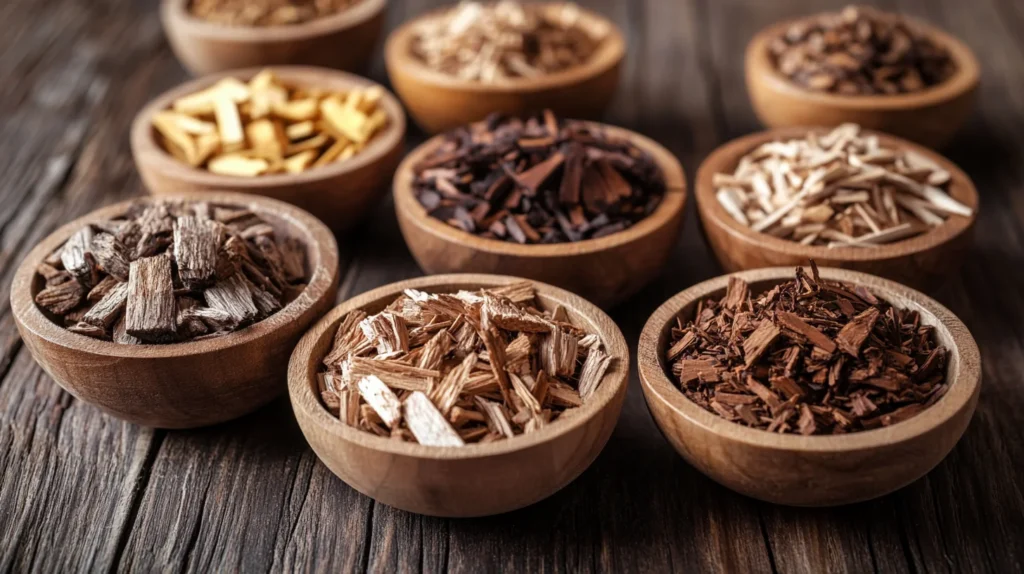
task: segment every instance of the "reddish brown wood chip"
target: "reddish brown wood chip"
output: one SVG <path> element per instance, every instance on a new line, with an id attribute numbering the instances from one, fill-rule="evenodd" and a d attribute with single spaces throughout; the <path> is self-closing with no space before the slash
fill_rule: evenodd
<path id="1" fill-rule="evenodd" d="M 855 317 L 840 330 L 836 338 L 836 342 L 842 351 L 854 357 L 858 357 L 860 349 L 864 342 L 870 334 L 879 315 L 878 309 L 874 307 L 870 307 Z"/>
<path id="2" fill-rule="evenodd" d="M 777 320 L 780 326 L 805 337 L 814 345 L 828 353 L 832 353 L 836 348 L 836 344 L 827 336 L 819 330 L 808 324 L 796 314 L 788 312 L 781 312 L 777 314 Z"/>
<path id="3" fill-rule="evenodd" d="M 735 423 L 778 433 L 825 434 L 852 432 L 893 424 L 912 416 L 937 400 L 947 389 L 943 374 L 949 353 L 937 343 L 933 328 L 923 324 L 918 313 L 893 307 L 863 288 L 822 279 L 814 266 L 810 275 L 798 268 L 795 279 L 752 297 L 742 282 L 733 281 L 723 298 L 698 301 L 693 317 L 680 317 L 672 331 L 666 355 L 681 391 L 703 408 Z"/>

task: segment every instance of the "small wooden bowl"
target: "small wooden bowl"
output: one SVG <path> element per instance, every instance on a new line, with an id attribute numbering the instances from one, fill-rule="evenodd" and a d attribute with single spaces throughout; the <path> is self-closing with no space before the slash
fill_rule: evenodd
<path id="1" fill-rule="evenodd" d="M 195 17 L 186 9 L 190 0 L 162 0 L 160 14 L 163 28 L 174 53 L 185 68 L 195 76 L 235 69 L 260 66 L 297 65 L 319 66 L 350 71 L 364 71 L 368 66 L 384 27 L 387 0 L 364 0 L 343 12 L 296 25 L 259 27 L 222 25 Z"/>
<path id="2" fill-rule="evenodd" d="M 494 112 L 516 115 L 548 108 L 560 115 L 591 119 L 598 118 L 609 105 L 617 88 L 626 46 L 621 30 L 607 19 L 595 13 L 580 9 L 587 17 L 608 23 L 609 35 L 589 61 L 578 67 L 562 72 L 529 79 L 519 78 L 507 82 L 491 84 L 459 79 L 429 68 L 413 56 L 411 48 L 418 21 L 453 8 L 449 6 L 408 22 L 391 33 L 385 44 L 385 62 L 391 83 L 414 119 L 426 132 L 434 134 L 482 119 Z"/>
<path id="3" fill-rule="evenodd" d="M 412 188 L 414 177 L 413 168 L 443 141 L 441 135 L 429 140 L 407 156 L 397 170 L 394 181 L 394 196 L 397 218 L 406 243 L 417 262 L 426 273 L 447 273 L 460 272 L 509 274 L 549 283 L 577 293 L 600 306 L 607 308 L 633 295 L 657 276 L 666 262 L 680 232 L 686 199 L 686 186 L 683 168 L 670 152 L 648 138 L 621 128 L 600 125 L 610 136 L 628 139 L 636 146 L 650 153 L 664 174 L 667 191 L 660 205 L 647 217 L 626 230 L 601 238 L 572 243 L 540 245 L 525 245 L 480 237 L 455 228 L 430 216 L 417 199 Z"/>
<path id="4" fill-rule="evenodd" d="M 253 177 L 236 177 L 217 174 L 185 164 L 163 149 L 158 141 L 152 118 L 156 113 L 169 107 L 175 99 L 209 87 L 221 79 L 229 76 L 247 80 L 261 70 L 254 68 L 220 73 L 190 81 L 159 96 L 136 115 L 131 128 L 131 149 L 136 165 L 147 188 L 154 196 L 196 191 L 235 191 L 271 197 L 297 206 L 308 211 L 322 220 L 335 232 L 341 232 L 360 222 L 384 194 L 404 150 L 405 115 L 397 99 L 385 90 L 381 103 L 389 117 L 389 125 L 359 153 L 347 160 L 295 174 L 276 174 Z M 274 73 L 284 84 L 298 86 L 314 86 L 338 91 L 375 85 L 372 81 L 346 73 L 319 68 L 290 66 L 273 68 Z"/>
<path id="5" fill-rule="evenodd" d="M 536 432 L 486 444 L 473 444 L 462 447 L 433 447 L 383 438 L 343 424 L 326 410 L 318 397 L 316 375 L 322 361 L 330 349 L 338 323 L 348 312 L 359 308 L 371 313 L 381 310 L 407 288 L 439 293 L 509 284 L 522 279 L 495 275 L 454 274 L 424 277 L 386 285 L 350 299 L 328 313 L 301 339 L 289 363 L 289 391 L 294 412 L 304 435 L 320 459 L 347 484 L 375 500 L 403 510 L 435 516 L 462 517 L 491 515 L 518 509 L 550 496 L 580 475 L 596 458 L 613 432 L 625 397 L 629 367 L 629 350 L 619 329 L 607 315 L 584 299 L 550 285 L 535 283 L 539 305 L 548 309 L 559 303 L 566 309 L 572 322 L 601 337 L 608 353 L 615 358 L 597 391 L 574 415 Z"/>
<path id="6" fill-rule="evenodd" d="M 770 43 L 796 22 L 812 19 L 817 16 L 779 23 L 760 31 L 748 44 L 745 57 L 746 83 L 754 110 L 761 123 L 770 128 L 796 126 L 833 126 L 848 122 L 858 123 L 864 127 L 894 134 L 933 148 L 944 146 L 966 121 L 972 110 L 980 75 L 980 65 L 969 47 L 944 31 L 916 20 L 908 19 L 914 27 L 948 50 L 957 67 L 953 76 L 941 84 L 917 93 L 894 95 L 847 96 L 809 91 L 793 82 L 778 71 L 772 60 L 769 49 Z"/>
<path id="7" fill-rule="evenodd" d="M 306 245 L 310 275 L 308 285 L 299 297 L 269 318 L 230 334 L 209 340 L 163 345 L 123 345 L 79 335 L 56 324 L 35 305 L 34 297 L 44 285 L 36 270 L 39 263 L 87 223 L 106 220 L 124 212 L 134 201 L 126 201 L 97 210 L 59 228 L 33 249 L 18 268 L 11 287 L 11 306 L 20 335 L 37 363 L 66 391 L 114 416 L 140 425 L 165 428 L 190 428 L 214 424 L 246 414 L 269 402 L 285 390 L 286 364 L 290 354 L 303 332 L 332 306 L 338 283 L 338 247 L 330 230 L 309 214 L 279 201 L 246 195 L 226 194 L 181 194 L 179 198 L 209 201 L 250 208 L 281 231 L 301 239 Z"/>
<path id="8" fill-rule="evenodd" d="M 864 132 L 878 136 L 883 144 L 911 150 L 932 160 L 952 175 L 948 189 L 952 197 L 971 208 L 973 213 L 971 217 L 952 216 L 942 225 L 912 238 L 872 248 L 808 246 L 755 231 L 733 219 L 718 202 L 712 180 L 715 172 L 733 173 L 741 157 L 764 143 L 778 139 L 791 139 L 805 136 L 809 128 L 792 127 L 769 130 L 745 136 L 724 144 L 709 155 L 698 169 L 695 185 L 695 197 L 702 226 L 708 243 L 726 272 L 766 267 L 806 265 L 811 258 L 820 266 L 847 268 L 882 276 L 922 290 L 934 288 L 959 268 L 971 246 L 973 228 L 978 208 L 978 195 L 973 183 L 966 174 L 948 159 L 922 146 L 883 133 Z"/>
<path id="9" fill-rule="evenodd" d="M 934 325 L 939 342 L 950 351 L 948 391 L 938 402 L 910 419 L 884 428 L 833 436 L 779 435 L 733 423 L 701 408 L 682 393 L 671 379 L 664 358 L 672 326 L 679 315 L 691 318 L 699 299 L 724 296 L 728 275 L 700 283 L 674 296 L 654 312 L 641 333 L 638 351 L 638 368 L 645 399 L 663 435 L 688 462 L 714 480 L 735 491 L 768 502 L 798 506 L 832 506 L 867 500 L 895 491 L 925 475 L 948 454 L 964 432 L 974 412 L 981 387 L 981 367 L 978 346 L 964 324 L 946 308 L 921 293 L 885 279 L 846 270 L 822 268 L 821 277 L 864 285 L 880 298 L 898 306 L 919 311 L 923 324 Z M 793 268 L 773 268 L 736 273 L 751 284 L 751 293 L 759 293 L 793 278 Z"/>

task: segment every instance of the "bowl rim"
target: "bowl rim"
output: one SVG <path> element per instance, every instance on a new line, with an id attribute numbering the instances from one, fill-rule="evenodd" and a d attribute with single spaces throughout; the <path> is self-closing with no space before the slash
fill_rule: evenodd
<path id="1" fill-rule="evenodd" d="M 404 143 L 407 121 L 404 111 L 396 96 L 385 87 L 367 78 L 338 70 L 312 66 L 283 65 L 233 69 L 206 75 L 182 83 L 151 100 L 134 118 L 130 130 L 130 141 L 132 154 L 137 164 L 146 163 L 156 170 L 198 187 L 223 189 L 260 190 L 283 187 L 296 187 L 343 176 L 373 164 Z M 347 160 L 293 174 L 273 174 L 254 177 L 241 177 L 218 174 L 185 164 L 174 157 L 157 143 L 152 118 L 157 112 L 167 109 L 174 100 L 206 88 L 226 77 L 234 77 L 246 81 L 261 71 L 270 69 L 284 84 L 306 86 L 335 86 L 342 89 L 376 87 L 383 89 L 382 103 L 390 122 L 383 132 L 372 139 L 363 150 Z"/>
<path id="2" fill-rule="evenodd" d="M 161 17 L 165 27 L 177 27 L 186 28 L 191 36 L 226 42 L 253 44 L 264 44 L 302 40 L 341 32 L 367 22 L 382 12 L 387 7 L 387 0 L 361 0 L 356 4 L 340 12 L 298 24 L 267 26 L 234 26 L 207 21 L 192 15 L 186 8 L 192 0 L 162 0 L 160 8 Z"/>
<path id="3" fill-rule="evenodd" d="M 626 139 L 650 154 L 664 175 L 666 189 L 663 198 L 653 212 L 626 229 L 597 239 L 549 244 L 522 244 L 481 237 L 451 226 L 430 216 L 413 194 L 414 166 L 444 141 L 445 133 L 434 136 L 406 155 L 396 170 L 392 186 L 395 208 L 400 220 L 405 216 L 417 227 L 446 243 L 463 245 L 484 253 L 532 259 L 537 259 L 597 253 L 629 244 L 669 224 L 684 211 L 688 194 L 684 169 L 677 158 L 657 142 L 630 130 L 596 122 L 574 120 L 603 130 L 610 136 Z"/>
<path id="4" fill-rule="evenodd" d="M 976 342 L 963 322 L 947 308 L 925 294 L 890 280 L 857 271 L 826 267 L 818 269 L 823 278 L 850 282 L 867 287 L 877 296 L 887 301 L 922 312 L 922 316 L 936 319 L 934 326 L 953 342 L 951 350 L 953 357 L 947 379 L 951 381 L 947 391 L 937 402 L 916 415 L 887 427 L 836 435 L 802 435 L 771 433 L 729 421 L 701 408 L 675 386 L 667 374 L 659 348 L 659 342 L 684 307 L 716 291 L 724 291 L 730 277 L 739 277 L 751 283 L 792 280 L 793 267 L 773 267 L 738 272 L 719 276 L 694 285 L 676 294 L 660 306 L 647 321 L 641 333 L 638 345 L 638 369 L 645 400 L 658 402 L 670 409 L 675 416 L 719 438 L 751 447 L 791 452 L 840 454 L 868 450 L 910 441 L 923 436 L 944 424 L 969 405 L 980 390 L 982 376 L 980 352 Z"/>
<path id="5" fill-rule="evenodd" d="M 412 56 L 410 45 L 414 38 L 415 27 L 425 20 L 455 8 L 457 4 L 451 4 L 434 9 L 410 19 L 389 34 L 384 47 L 384 56 L 389 75 L 393 75 L 398 70 L 414 78 L 419 82 L 437 87 L 479 94 L 500 94 L 529 93 L 560 88 L 576 84 L 601 75 L 621 64 L 626 52 L 626 42 L 619 25 L 600 13 L 578 5 L 580 12 L 588 17 L 605 24 L 610 32 L 589 60 L 580 65 L 562 71 L 533 78 L 515 78 L 509 81 L 486 83 L 469 80 L 462 80 L 429 68 Z M 568 2 L 538 2 L 543 5 L 570 4 Z"/>
<path id="6" fill-rule="evenodd" d="M 743 225 L 728 214 L 715 197 L 715 189 L 712 182 L 714 174 L 720 172 L 732 172 L 742 156 L 764 143 L 780 139 L 802 138 L 808 131 L 823 132 L 833 128 L 800 126 L 770 129 L 740 137 L 721 145 L 704 159 L 697 171 L 694 194 L 701 222 L 704 226 L 712 225 L 724 231 L 733 239 L 749 247 L 769 252 L 786 254 L 806 260 L 810 259 L 852 262 L 868 262 L 893 259 L 926 252 L 952 240 L 969 231 L 975 223 L 979 208 L 979 197 L 976 187 L 968 175 L 952 161 L 926 147 L 880 131 L 861 128 L 861 134 L 877 136 L 884 145 L 912 151 L 929 159 L 951 174 L 950 195 L 972 209 L 972 215 L 968 217 L 953 215 L 948 217 L 943 224 L 929 229 L 924 233 L 895 242 L 869 248 L 804 245 L 796 241 L 779 238 Z"/>
<path id="7" fill-rule="evenodd" d="M 325 337 L 333 337 L 335 327 L 347 312 L 391 300 L 405 289 L 413 288 L 429 291 L 434 287 L 469 289 L 523 282 L 523 278 L 503 275 L 456 273 L 425 276 L 399 281 L 378 287 L 346 300 L 323 316 L 301 339 L 291 357 L 288 368 L 288 395 L 297 417 L 334 439 L 388 454 L 430 460 L 463 460 L 505 455 L 551 442 L 583 426 L 612 405 L 619 394 L 624 394 L 628 387 L 630 363 L 630 350 L 618 325 L 602 310 L 585 299 L 566 290 L 544 283 L 531 280 L 539 296 L 560 304 L 572 313 L 590 323 L 591 330 L 611 332 L 602 337 L 607 353 L 616 358 L 593 397 L 581 406 L 571 419 L 555 421 L 541 430 L 486 444 L 470 444 L 460 447 L 426 446 L 383 437 L 347 426 L 331 415 L 313 391 L 316 378 L 308 376 L 309 363 L 315 360 L 314 374 L 322 358 L 312 358 L 312 348 Z M 595 328 L 596 323 L 603 323 L 604 329 Z"/>
<path id="8" fill-rule="evenodd" d="M 325 297 L 334 296 L 329 291 L 338 270 L 338 248 L 335 238 L 326 225 L 302 209 L 274 199 L 247 194 L 224 192 L 183 192 L 157 198 L 141 196 L 96 209 L 61 226 L 36 245 L 19 265 L 12 283 L 10 296 L 12 311 L 18 324 L 52 345 L 100 356 L 133 359 L 162 359 L 199 356 L 239 347 L 256 341 L 292 323 L 294 319 L 314 306 Z M 122 213 L 131 205 L 141 201 L 153 202 L 161 200 L 193 200 L 243 206 L 284 221 L 300 230 L 309 251 L 313 256 L 309 264 L 312 270 L 309 282 L 297 298 L 269 317 L 244 328 L 219 337 L 204 340 L 165 344 L 126 345 L 92 338 L 68 330 L 49 319 L 34 302 L 31 290 L 38 264 L 82 226 Z"/>
<path id="9" fill-rule="evenodd" d="M 953 75 L 944 82 L 917 92 L 891 95 L 841 95 L 828 92 L 815 92 L 798 85 L 780 72 L 772 62 L 769 52 L 770 41 L 783 34 L 786 29 L 794 24 L 810 21 L 833 12 L 820 12 L 814 14 L 786 20 L 768 26 L 757 33 L 747 45 L 745 56 L 748 74 L 757 73 L 773 91 L 807 102 L 852 111 L 870 110 L 879 111 L 896 111 L 934 106 L 949 101 L 974 90 L 980 82 L 980 65 L 972 50 L 958 38 L 929 23 L 911 16 L 900 14 L 901 18 L 912 27 L 948 49 L 956 67 Z"/>

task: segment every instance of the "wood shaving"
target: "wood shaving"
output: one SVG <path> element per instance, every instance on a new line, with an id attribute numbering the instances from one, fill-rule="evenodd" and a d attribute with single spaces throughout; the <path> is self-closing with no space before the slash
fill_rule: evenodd
<path id="1" fill-rule="evenodd" d="M 342 319 L 318 377 L 320 395 L 325 407 L 344 424 L 383 436 L 435 446 L 454 446 L 505 439 L 544 428 L 594 396 L 615 359 L 604 351 L 600 338 L 573 325 L 563 307 L 546 310 L 537 307 L 535 290 L 529 281 L 475 292 L 436 293 L 408 290 L 373 316 L 357 309 Z"/>
<path id="2" fill-rule="evenodd" d="M 811 131 L 805 138 L 765 143 L 743 157 L 732 174 L 718 173 L 712 176 L 718 202 L 737 222 L 756 231 L 809 245 L 836 247 L 869 247 L 901 241 L 942 225 L 951 217 L 971 217 L 973 210 L 952 197 L 947 190 L 951 180 L 949 172 L 917 153 L 883 147 L 877 136 L 864 134 L 856 124 L 844 124 L 823 135 Z"/>
<path id="3" fill-rule="evenodd" d="M 429 16 L 416 24 L 411 53 L 431 69 L 464 80 L 486 83 L 495 83 L 517 78 L 532 78 L 567 70 L 588 62 L 609 33 L 609 24 L 584 12 L 573 3 L 525 4 L 506 0 L 491 4 L 476 2 L 464 2 L 437 15 Z"/>

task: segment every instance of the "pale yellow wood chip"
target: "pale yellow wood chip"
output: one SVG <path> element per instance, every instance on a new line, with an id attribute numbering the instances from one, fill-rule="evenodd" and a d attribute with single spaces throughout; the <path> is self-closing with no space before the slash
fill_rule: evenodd
<path id="1" fill-rule="evenodd" d="M 304 171 L 310 166 L 317 156 L 317 152 L 314 150 L 306 150 L 284 159 L 284 170 L 289 173 L 300 173 Z"/>
<path id="2" fill-rule="evenodd" d="M 208 164 L 208 168 L 211 172 L 223 175 L 227 175 L 245 177 L 250 177 L 257 176 L 266 172 L 269 167 L 269 163 L 265 159 L 252 158 L 239 154 L 223 154 L 210 159 Z"/>
<path id="3" fill-rule="evenodd" d="M 315 122 L 311 121 L 304 121 L 292 124 L 285 128 L 285 132 L 290 141 L 295 141 L 310 137 L 315 134 Z"/>
<path id="4" fill-rule="evenodd" d="M 245 144 L 245 137 L 237 107 L 234 102 L 226 98 L 216 98 L 214 102 L 214 111 L 218 127 L 222 148 L 227 152 L 237 151 L 243 148 Z"/>

